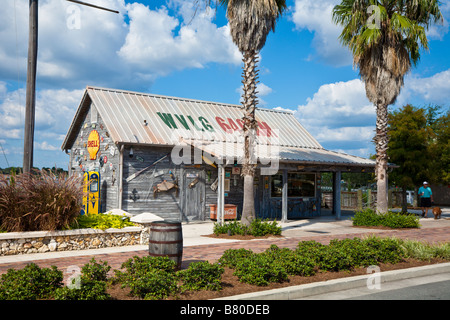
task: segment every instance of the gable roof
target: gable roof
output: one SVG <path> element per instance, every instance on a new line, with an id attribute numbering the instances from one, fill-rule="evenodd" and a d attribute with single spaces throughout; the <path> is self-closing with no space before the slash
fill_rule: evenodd
<path id="1" fill-rule="evenodd" d="M 233 142 L 237 145 L 242 144 L 242 135 L 240 131 L 242 127 L 243 107 L 238 105 L 227 104 L 180 98 L 120 90 L 94 87 L 87 86 L 82 99 L 61 148 L 67 150 L 71 149 L 76 139 L 81 126 L 92 104 L 96 109 L 112 139 L 117 144 L 126 144 L 156 146 L 173 146 L 182 140 L 189 141 L 202 141 L 203 146 Z M 298 162 L 310 162 L 356 164 L 370 166 L 374 166 L 374 161 L 367 159 L 343 154 L 325 150 L 319 143 L 298 121 L 292 113 L 268 109 L 258 108 L 255 113 L 258 124 L 257 144 L 268 144 L 280 146 L 280 159 Z"/>

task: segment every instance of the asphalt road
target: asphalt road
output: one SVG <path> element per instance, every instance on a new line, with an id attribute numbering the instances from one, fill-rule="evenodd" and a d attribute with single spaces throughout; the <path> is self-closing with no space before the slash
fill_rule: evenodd
<path id="1" fill-rule="evenodd" d="M 372 282 L 372 288 L 363 287 L 318 295 L 311 296 L 303 298 L 302 300 L 450 300 L 450 272 L 440 274 L 397 281 L 379 283 L 379 286 L 375 286 Z"/>
<path id="2" fill-rule="evenodd" d="M 356 298 L 351 298 L 351 300 L 419 300 L 450 300 L 450 280 L 445 281 L 436 282 L 414 286 L 393 290 L 388 290 L 376 293 L 366 295 Z"/>

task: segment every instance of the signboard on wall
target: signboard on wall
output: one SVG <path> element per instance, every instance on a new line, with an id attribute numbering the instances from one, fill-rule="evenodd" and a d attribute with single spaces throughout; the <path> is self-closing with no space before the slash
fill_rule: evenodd
<path id="1" fill-rule="evenodd" d="M 87 149 L 90 156 L 90 160 L 95 160 L 100 147 L 100 139 L 97 130 L 92 130 L 89 135 L 87 143 Z"/>

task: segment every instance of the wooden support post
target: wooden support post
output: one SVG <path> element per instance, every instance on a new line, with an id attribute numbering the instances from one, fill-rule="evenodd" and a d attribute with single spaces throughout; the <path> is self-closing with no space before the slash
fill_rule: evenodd
<path id="1" fill-rule="evenodd" d="M 288 218 L 287 216 L 288 210 L 288 174 L 287 169 L 284 169 L 283 172 L 283 178 L 282 197 L 282 218 L 281 222 L 287 222 Z"/>
<path id="2" fill-rule="evenodd" d="M 359 188 L 357 191 L 357 210 L 361 211 L 363 207 L 362 192 L 361 188 L 360 190 Z"/>
<path id="3" fill-rule="evenodd" d="M 119 209 L 122 209 L 123 191 L 123 159 L 124 145 L 122 144 L 123 145 L 118 145 L 119 151 L 119 169 L 117 181 L 118 183 L 117 187 L 118 189 L 118 204 L 117 204 Z"/>
<path id="4" fill-rule="evenodd" d="M 218 168 L 218 180 L 217 207 L 217 220 L 221 226 L 224 224 L 224 189 L 225 171 L 224 166 L 220 164 Z"/>
<path id="5" fill-rule="evenodd" d="M 388 190 L 388 197 L 387 195 L 388 201 L 388 208 L 392 208 L 393 206 L 397 204 L 394 198 L 394 195 L 392 190 Z"/>
<path id="6" fill-rule="evenodd" d="M 333 211 L 336 216 L 336 220 L 340 220 L 341 218 L 341 182 L 340 184 L 341 178 L 341 171 L 336 171 L 333 175 L 334 180 L 333 181 Z"/>

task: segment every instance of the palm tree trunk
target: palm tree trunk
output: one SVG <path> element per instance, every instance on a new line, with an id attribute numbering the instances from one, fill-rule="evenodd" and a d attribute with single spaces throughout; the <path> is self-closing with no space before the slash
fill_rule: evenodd
<path id="1" fill-rule="evenodd" d="M 377 183 L 377 204 L 376 208 L 378 213 L 386 213 L 388 210 L 387 187 L 387 167 L 388 163 L 387 159 L 388 139 L 387 132 L 388 116 L 388 112 L 387 105 L 377 105 L 376 135 L 374 140 L 376 145 L 376 161 L 375 172 Z"/>
<path id="2" fill-rule="evenodd" d="M 254 154 L 255 136 L 257 125 L 255 117 L 255 111 L 257 103 L 256 89 L 258 74 L 258 70 L 256 70 L 257 58 L 257 52 L 253 50 L 244 53 L 244 65 L 242 78 L 243 88 L 243 96 L 244 115 L 243 120 L 244 124 L 243 128 L 244 142 L 244 158 L 242 168 L 242 174 L 244 177 L 244 185 L 243 208 L 241 222 L 246 225 L 250 224 L 252 220 L 256 217 L 255 212 L 254 199 L 253 184 L 256 166 L 256 158 Z"/>

